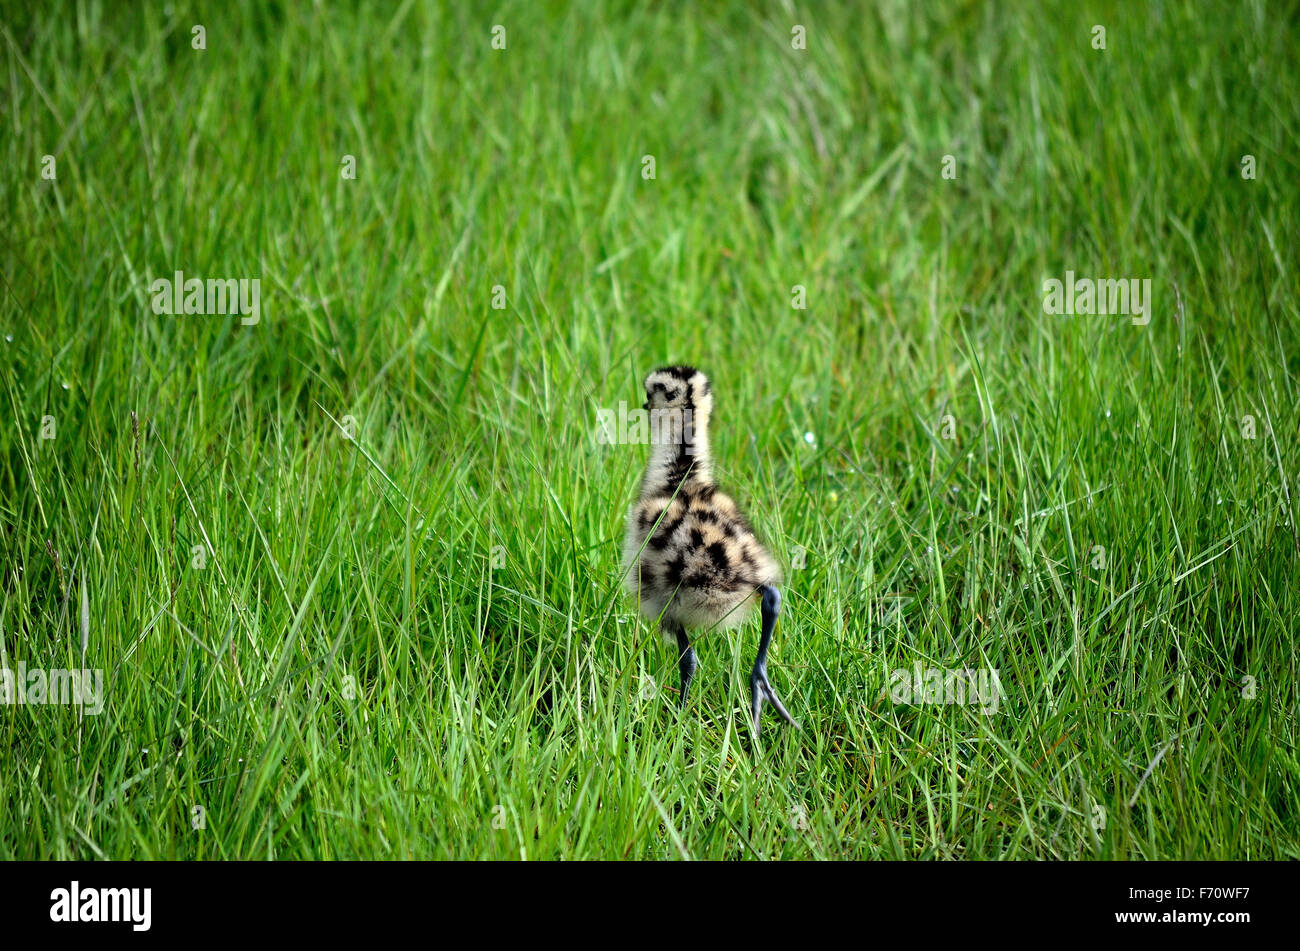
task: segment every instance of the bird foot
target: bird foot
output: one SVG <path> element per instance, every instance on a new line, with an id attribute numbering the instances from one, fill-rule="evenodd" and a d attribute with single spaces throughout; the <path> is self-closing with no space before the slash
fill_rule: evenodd
<path id="1" fill-rule="evenodd" d="M 793 719 L 777 695 L 769 680 L 765 664 L 755 664 L 751 674 L 751 710 L 755 736 L 759 735 L 761 728 L 761 711 L 764 703 L 771 703 L 788 724 L 796 729 L 801 729 L 800 724 Z"/>

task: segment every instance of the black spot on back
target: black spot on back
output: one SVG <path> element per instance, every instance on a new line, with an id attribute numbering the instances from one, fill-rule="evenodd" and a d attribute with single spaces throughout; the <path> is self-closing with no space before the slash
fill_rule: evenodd
<path id="1" fill-rule="evenodd" d="M 651 537 L 649 545 L 656 550 L 662 550 L 667 547 L 673 534 L 682 523 L 684 516 L 680 516 L 674 520 L 661 522 L 658 528 Z"/>
<path id="2" fill-rule="evenodd" d="M 704 503 L 711 502 L 716 491 L 716 487 L 709 483 L 697 483 L 691 485 L 685 492 L 688 502 L 698 501 Z"/>
<path id="3" fill-rule="evenodd" d="M 669 586 L 675 587 L 680 584 L 685 566 L 684 556 L 680 554 L 667 565 L 664 576 L 664 582 Z"/>

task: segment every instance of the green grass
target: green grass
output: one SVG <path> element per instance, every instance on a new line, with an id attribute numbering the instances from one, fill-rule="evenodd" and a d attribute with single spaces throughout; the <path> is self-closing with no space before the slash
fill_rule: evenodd
<path id="1" fill-rule="evenodd" d="M 1295 4 L 885 4 L 879 11 L 820 4 L 505 4 L 495 9 L 242 3 L 129 11 L 88 1 L 37 14 L 7 5 L 0 29 L 0 401 L 0 666 L 103 668 L 108 706 L 97 718 L 63 706 L 0 707 L 0 856 L 8 858 L 1300 858 L 1295 620 L 1300 612 L 1300 391 Z M 771 674 L 803 732 L 770 719 L 756 744 L 742 715 L 758 626 L 702 638 L 696 692 L 679 713 L 674 659 L 621 591 L 618 547 L 647 447 L 596 442 L 596 409 L 639 404 L 643 373 L 665 362 L 694 362 L 714 379 L 716 468 L 788 570 Z M 261 280 L 261 320 L 152 314 L 149 281 L 173 273 Z M 1065 273 L 1152 279 L 1152 320 L 1044 314 L 1042 282 Z M 897 704 L 883 694 L 894 669 L 997 667 L 1004 692 L 996 716 L 972 706 Z M 807 51 L 790 48 L 793 24 L 807 26 Z M 205 25 L 207 50 L 191 49 L 191 24 Z M 1107 26 L 1107 49 L 1092 49 L 1092 24 Z"/>

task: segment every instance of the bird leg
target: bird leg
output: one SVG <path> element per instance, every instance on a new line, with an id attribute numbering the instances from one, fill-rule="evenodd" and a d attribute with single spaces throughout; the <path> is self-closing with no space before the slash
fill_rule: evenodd
<path id="1" fill-rule="evenodd" d="M 679 624 L 674 624 L 671 632 L 675 634 L 679 652 L 679 658 L 678 662 L 681 684 L 679 703 L 683 708 L 686 704 L 691 683 L 698 665 L 696 654 L 683 627 Z"/>
<path id="2" fill-rule="evenodd" d="M 791 716 L 777 695 L 768 678 L 766 663 L 770 642 L 780 611 L 781 597 L 776 588 L 765 584 L 761 589 L 762 633 L 758 652 L 751 674 L 751 709 L 755 736 L 760 733 L 762 705 L 766 702 L 771 703 L 787 723 L 799 730 L 799 725 Z"/>

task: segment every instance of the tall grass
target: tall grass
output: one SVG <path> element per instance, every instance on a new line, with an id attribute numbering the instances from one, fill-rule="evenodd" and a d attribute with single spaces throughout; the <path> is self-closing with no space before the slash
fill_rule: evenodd
<path id="1" fill-rule="evenodd" d="M 0 706 L 0 856 L 11 858 L 1297 858 L 1298 432 L 1295 4 L 830 5 L 638 3 L 447 5 L 178 4 L 130 10 L 87 1 L 43 12 L 8 7 L 0 23 L 0 390 L 9 424 L 0 427 L 0 666 L 103 669 L 107 708 L 97 717 L 70 706 Z M 714 379 L 716 469 L 789 570 L 771 674 L 803 731 L 770 724 L 756 743 L 743 716 L 757 629 L 704 637 L 691 704 L 677 710 L 675 661 L 619 589 L 618 541 L 647 447 L 597 441 L 596 410 L 638 403 L 643 373 L 665 362 L 694 362 Z M 1065 273 L 1152 279 L 1152 320 L 1044 314 L 1042 282 Z M 174 273 L 261 280 L 262 319 L 153 314 L 149 282 Z M 894 703 L 891 674 L 923 668 L 997 668 L 1002 692 L 996 715 L 974 706 Z"/>

